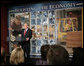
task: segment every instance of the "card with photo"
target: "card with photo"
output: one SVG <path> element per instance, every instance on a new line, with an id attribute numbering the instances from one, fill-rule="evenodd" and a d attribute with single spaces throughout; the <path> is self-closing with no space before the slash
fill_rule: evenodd
<path id="1" fill-rule="evenodd" d="M 56 33 L 52 32 L 49 32 L 49 39 L 55 39 L 55 35 L 54 34 Z"/>
<path id="2" fill-rule="evenodd" d="M 41 42 L 42 44 L 41 40 L 37 40 L 37 46 L 41 46 Z"/>
<path id="3" fill-rule="evenodd" d="M 48 23 L 48 17 L 46 18 L 42 18 L 42 23 L 43 25 L 47 25 Z"/>
<path id="4" fill-rule="evenodd" d="M 49 24 L 55 24 L 55 18 L 49 18 Z"/>
<path id="5" fill-rule="evenodd" d="M 49 40 L 49 44 L 52 45 L 56 43 L 55 40 Z"/>
<path id="6" fill-rule="evenodd" d="M 40 52 L 41 47 L 39 45 L 37 48 L 37 53 L 41 53 Z"/>
<path id="7" fill-rule="evenodd" d="M 36 12 L 31 12 L 31 18 L 36 18 Z"/>
<path id="8" fill-rule="evenodd" d="M 49 25 L 49 31 L 51 32 L 55 32 L 55 25 Z"/>
<path id="9" fill-rule="evenodd" d="M 33 54 L 36 53 L 36 47 L 32 47 L 32 52 Z"/>
<path id="10" fill-rule="evenodd" d="M 37 32 L 42 32 L 42 26 L 41 25 L 37 25 Z"/>
<path id="11" fill-rule="evenodd" d="M 36 39 L 37 37 L 36 38 L 36 33 L 34 32 L 32 32 L 32 39 Z"/>
<path id="12" fill-rule="evenodd" d="M 43 17 L 48 17 L 48 11 L 43 11 Z"/>
<path id="13" fill-rule="evenodd" d="M 42 13 L 43 12 L 39 11 L 37 13 L 37 18 L 42 18 Z"/>
<path id="14" fill-rule="evenodd" d="M 43 25 L 43 30 L 44 32 L 48 32 L 48 26 L 47 25 Z"/>
<path id="15" fill-rule="evenodd" d="M 36 25 L 36 23 L 35 19 L 31 19 L 31 25 Z"/>
<path id="16" fill-rule="evenodd" d="M 55 11 L 49 11 L 49 18 L 55 18 Z"/>
<path id="17" fill-rule="evenodd" d="M 48 40 L 45 40 L 44 38 L 43 43 L 44 44 L 48 44 Z"/>
<path id="18" fill-rule="evenodd" d="M 37 19 L 37 25 L 41 25 L 41 19 Z"/>
<path id="19" fill-rule="evenodd" d="M 36 26 L 34 24 L 32 27 L 31 25 L 31 29 L 34 33 L 36 30 Z"/>
<path id="20" fill-rule="evenodd" d="M 37 39 L 42 39 L 42 33 L 39 33 L 38 31 L 37 35 Z"/>
<path id="21" fill-rule="evenodd" d="M 32 46 L 36 47 L 34 46 L 36 46 L 36 42 L 38 41 L 35 40 L 30 41 L 32 42 Z"/>
<path id="22" fill-rule="evenodd" d="M 44 32 L 43 35 L 43 39 L 48 39 L 48 32 Z"/>

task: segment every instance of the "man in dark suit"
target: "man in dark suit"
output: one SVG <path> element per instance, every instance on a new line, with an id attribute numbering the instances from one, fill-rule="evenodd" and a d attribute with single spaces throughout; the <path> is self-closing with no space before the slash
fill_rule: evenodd
<path id="1" fill-rule="evenodd" d="M 24 29 L 22 31 L 22 40 L 21 44 L 24 51 L 25 58 L 29 58 L 30 50 L 30 40 L 32 37 L 32 30 L 28 28 L 28 24 L 26 22 L 24 25 Z"/>

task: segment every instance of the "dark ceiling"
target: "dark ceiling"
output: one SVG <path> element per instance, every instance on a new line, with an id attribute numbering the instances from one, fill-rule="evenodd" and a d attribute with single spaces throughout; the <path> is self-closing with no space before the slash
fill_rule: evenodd
<path id="1" fill-rule="evenodd" d="M 52 2 L 50 0 L 46 1 L 40 0 L 0 0 L 0 4 L 3 5 L 10 6 L 14 6 L 24 4 L 28 4 L 39 3 L 48 2 Z"/>

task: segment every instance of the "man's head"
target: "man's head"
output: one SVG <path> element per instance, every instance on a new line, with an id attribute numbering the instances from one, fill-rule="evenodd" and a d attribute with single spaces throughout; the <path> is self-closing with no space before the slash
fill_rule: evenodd
<path id="1" fill-rule="evenodd" d="M 42 59 L 46 60 L 47 58 L 47 54 L 50 47 L 50 45 L 43 45 L 41 48 L 41 55 Z"/>
<path id="2" fill-rule="evenodd" d="M 69 59 L 69 55 L 65 48 L 61 46 L 57 45 L 51 45 L 47 55 L 47 60 L 48 64 L 53 65 L 63 65 L 68 63 Z"/>
<path id="3" fill-rule="evenodd" d="M 24 23 L 24 29 L 27 29 L 28 28 L 28 24 L 26 23 Z"/>

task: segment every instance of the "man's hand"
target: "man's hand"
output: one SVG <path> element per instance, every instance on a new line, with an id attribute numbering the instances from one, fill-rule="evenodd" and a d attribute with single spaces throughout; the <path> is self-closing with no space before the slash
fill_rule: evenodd
<path id="1" fill-rule="evenodd" d="M 28 39 L 30 38 L 26 38 L 26 41 L 30 40 Z"/>

